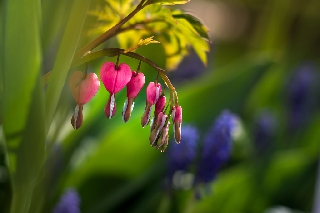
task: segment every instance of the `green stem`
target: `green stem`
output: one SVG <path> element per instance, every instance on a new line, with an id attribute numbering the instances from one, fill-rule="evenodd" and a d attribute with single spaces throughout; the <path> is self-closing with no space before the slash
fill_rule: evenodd
<path id="1" fill-rule="evenodd" d="M 116 56 L 120 54 L 142 61 L 148 64 L 159 72 L 159 74 L 167 86 L 170 90 L 171 99 L 174 100 L 174 105 L 178 105 L 178 96 L 174 86 L 173 86 L 171 82 L 165 73 L 165 70 L 161 68 L 155 63 L 149 59 L 137 53 L 131 52 L 129 52 L 125 53 L 123 49 L 115 48 L 109 48 L 91 53 L 88 54 L 83 57 L 76 60 L 71 64 L 71 68 L 76 67 L 80 65 L 88 62 L 95 59 L 106 56 L 112 57 Z M 44 80 L 46 82 L 50 77 L 50 72 L 44 76 Z"/>
<path id="2" fill-rule="evenodd" d="M 146 6 L 148 5 L 148 1 L 147 3 L 146 0 L 142 0 L 139 4 L 129 15 L 124 18 L 118 23 L 100 36 L 82 48 L 75 54 L 75 58 L 80 58 L 84 56 L 99 45 L 117 34 L 117 30 L 119 29 L 126 23 L 136 14 Z"/>

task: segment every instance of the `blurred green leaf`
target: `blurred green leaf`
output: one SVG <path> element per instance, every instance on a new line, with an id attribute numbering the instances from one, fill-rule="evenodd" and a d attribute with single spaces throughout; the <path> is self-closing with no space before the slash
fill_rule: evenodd
<path id="1" fill-rule="evenodd" d="M 173 14 L 173 17 L 181 23 L 187 27 L 192 30 L 205 40 L 209 42 L 210 39 L 208 35 L 208 30 L 200 20 L 194 16 L 193 16 L 190 14 L 178 13 L 180 14 Z M 186 21 L 183 21 L 184 20 Z"/>
<path id="2" fill-rule="evenodd" d="M 40 27 L 41 24 L 40 1 L 34 0 L 28 2 L 15 0 L 5 1 L 4 7 L 3 40 L 3 47 L 1 50 L 1 59 L 3 68 L 2 73 L 4 78 L 3 85 L 4 89 L 3 96 L 3 127 L 8 153 L 13 193 L 11 208 L 11 213 L 28 212 L 33 190 L 39 179 L 39 175 L 45 159 L 45 128 L 43 88 L 40 79 L 40 74 L 42 59 L 41 50 Z M 18 16 L 16 11 L 20 11 Z M 20 32 L 24 32 L 22 37 Z"/>
<path id="3" fill-rule="evenodd" d="M 185 4 L 189 2 L 191 0 L 152 0 L 151 4 L 155 4 L 170 5 Z"/>
<path id="4" fill-rule="evenodd" d="M 87 11 L 89 8 L 91 0 L 84 1 L 76 0 L 73 5 L 66 27 L 59 49 L 55 62 L 54 67 L 50 75 L 49 83 L 46 94 L 46 133 L 49 129 L 54 116 L 55 112 L 60 96 L 63 87 L 75 53 L 82 29 L 86 16 Z"/>

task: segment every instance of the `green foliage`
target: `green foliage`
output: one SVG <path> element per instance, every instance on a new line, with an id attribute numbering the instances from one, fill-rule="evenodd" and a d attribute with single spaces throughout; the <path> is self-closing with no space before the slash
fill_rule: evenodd
<path id="1" fill-rule="evenodd" d="M 320 25 L 320 16 L 316 9 L 320 4 L 319 0 L 309 0 L 301 4 L 291 4 L 287 1 L 272 0 L 267 3 L 248 1 L 241 1 L 242 7 L 249 12 L 249 27 L 242 36 L 231 41 L 215 42 L 215 56 L 209 55 L 209 41 L 208 30 L 196 17 L 177 8 L 164 7 L 163 5 L 186 4 L 188 0 L 140 0 L 110 0 L 92 1 L 37 1 L 1 0 L 0 57 L 0 198 L 0 212 L 7 213 L 7 205 L 11 206 L 11 213 L 32 213 L 51 212 L 65 188 L 74 187 L 79 191 L 82 202 L 81 212 L 215 212 L 219 213 L 240 212 L 254 213 L 261 212 L 274 205 L 284 205 L 307 212 L 311 211 L 313 199 L 319 150 L 320 124 L 319 101 L 314 100 L 308 121 L 295 132 L 288 129 L 289 114 L 286 87 L 297 64 L 308 59 L 319 65 L 320 52 L 317 48 Z M 109 95 L 102 85 L 95 97 L 84 107 L 84 124 L 79 130 L 73 130 L 70 121 L 75 104 L 66 83 L 70 71 L 81 70 L 88 64 L 88 71 L 99 73 L 99 69 L 106 60 L 116 62 L 116 55 L 121 55 L 120 62 L 126 62 L 135 70 L 141 60 L 141 71 L 145 73 L 147 82 L 154 81 L 159 71 L 159 82 L 163 84 L 166 73 L 163 67 L 173 70 L 189 52 L 190 48 L 194 49 L 203 64 L 211 62 L 202 76 L 178 82 L 174 85 L 179 95 L 179 103 L 183 109 L 183 122 L 199 127 L 201 141 L 217 115 L 226 108 L 239 115 L 241 127 L 237 133 L 231 161 L 222 168 L 214 181 L 207 186 L 213 193 L 206 193 L 203 187 L 169 191 L 165 188 L 167 163 L 167 153 L 161 154 L 150 148 L 148 138 L 150 132 L 149 127 L 141 128 L 140 121 L 145 105 L 145 86 L 137 98 L 131 119 L 124 125 L 121 119 L 121 106 L 126 97 L 125 90 L 117 93 L 117 114 L 111 121 L 105 118 L 103 111 Z M 262 156 L 257 156 L 254 144 L 253 130 L 255 115 L 264 109 L 273 110 L 277 120 L 276 136 L 270 143 L 271 148 Z M 193 198 L 198 189 L 204 195 L 199 201 Z M 317 85 L 312 89 L 316 98 L 320 95 Z M 179 76 L 179 72 L 168 74 L 169 78 Z M 196 172 L 196 164 L 191 167 L 190 173 Z M 91 42 L 92 37 L 100 36 Z M 190 57 L 186 62 L 194 60 Z"/>
<path id="2" fill-rule="evenodd" d="M 152 4 L 156 4 L 169 5 L 184 4 L 188 3 L 190 0 L 152 0 L 151 3 Z"/>
<path id="3" fill-rule="evenodd" d="M 207 64 L 207 58 L 206 54 L 209 50 L 209 45 L 207 41 L 209 40 L 207 28 L 195 17 L 180 10 L 173 10 L 156 4 L 154 5 L 150 5 L 145 8 L 124 25 L 119 31 L 121 34 L 117 38 L 121 49 L 128 49 L 138 44 L 140 39 L 152 36 L 159 41 L 165 50 L 167 62 L 166 69 L 173 70 L 188 53 L 191 47 L 194 49 L 201 59 L 204 64 Z M 90 12 L 90 14 L 97 18 L 99 24 L 90 32 L 94 34 L 102 33 L 116 24 L 124 15 L 129 13 L 131 8 L 127 5 L 132 5 L 132 1 L 128 1 L 126 5 L 124 6 L 113 1 L 108 2 L 103 9 L 99 8 Z M 175 4 L 180 1 L 162 1 L 168 4 Z M 186 1 L 181 1 L 181 3 L 186 3 Z"/>
<path id="4" fill-rule="evenodd" d="M 36 0 L 29 2 L 9 1 L 4 6 L 5 14 L 3 20 L 7 21 L 3 29 L 3 48 L 1 49 L 2 65 L 3 86 L 3 107 L 2 111 L 3 119 L 3 131 L 5 136 L 8 153 L 11 176 L 13 195 L 11 207 L 11 212 L 24 212 L 28 211 L 29 205 L 33 190 L 39 179 L 40 172 L 45 160 L 45 136 L 44 97 L 40 77 L 42 56 L 40 43 L 40 26 L 41 22 L 40 9 L 40 2 Z M 23 36 L 16 33 L 21 31 L 25 32 Z M 21 10 L 19 17 L 15 12 Z"/>

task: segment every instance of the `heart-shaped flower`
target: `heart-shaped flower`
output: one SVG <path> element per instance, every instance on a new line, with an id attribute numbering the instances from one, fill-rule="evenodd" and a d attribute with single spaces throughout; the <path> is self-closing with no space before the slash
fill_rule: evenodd
<path id="1" fill-rule="evenodd" d="M 97 92 L 99 88 L 100 84 L 100 82 L 96 74 L 94 73 L 88 73 L 86 77 L 83 72 L 79 71 L 76 71 L 71 74 L 69 81 L 69 86 L 72 94 L 76 103 L 81 106 L 85 104 L 91 100 Z"/>
<path id="2" fill-rule="evenodd" d="M 74 71 L 71 75 L 69 79 L 69 85 L 70 89 L 75 101 L 77 104 L 76 108 L 71 120 L 71 123 L 74 129 L 76 129 L 80 128 L 83 122 L 83 105 L 89 102 L 97 92 L 99 88 L 100 84 L 100 82 L 96 74 L 94 73 L 90 73 L 85 76 L 84 72 L 78 71 Z"/>
<path id="3" fill-rule="evenodd" d="M 127 87 L 127 98 L 124 105 L 123 110 L 123 114 L 122 112 L 124 122 L 127 122 L 129 119 L 131 115 L 132 109 L 133 111 L 134 101 L 135 99 L 145 83 L 145 77 L 143 73 L 139 73 L 132 71 L 132 77 L 130 81 L 128 82 Z"/>
<path id="4" fill-rule="evenodd" d="M 132 72 L 130 68 L 127 64 L 123 63 L 119 65 L 121 66 L 116 67 L 116 65 L 112 62 L 107 62 L 102 65 L 102 66 L 100 70 L 100 77 L 106 89 L 110 94 L 108 101 L 104 110 L 106 117 L 110 119 L 111 118 L 115 115 L 116 110 L 115 95 L 117 93 L 125 87 L 130 80 L 132 76 Z"/>

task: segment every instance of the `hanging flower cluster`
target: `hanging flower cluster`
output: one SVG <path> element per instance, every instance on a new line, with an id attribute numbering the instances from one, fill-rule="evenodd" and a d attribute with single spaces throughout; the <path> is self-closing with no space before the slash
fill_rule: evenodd
<path id="1" fill-rule="evenodd" d="M 177 95 L 173 87 L 169 88 L 171 92 L 169 102 L 166 107 L 166 98 L 160 83 L 156 80 L 155 82 L 150 82 L 146 89 L 146 104 L 144 112 L 141 119 L 141 124 L 143 128 L 150 123 L 151 128 L 149 140 L 150 141 L 150 145 L 164 152 L 168 144 L 169 136 L 170 117 L 172 117 L 172 121 L 174 126 L 174 136 L 176 143 L 180 143 L 181 137 L 182 109 L 177 102 Z M 109 93 L 110 94 L 103 112 L 107 118 L 110 119 L 116 114 L 116 94 L 126 86 L 127 90 L 127 97 L 123 107 L 122 116 L 124 122 L 126 122 L 130 119 L 134 106 L 134 102 L 145 83 L 145 76 L 140 70 L 141 60 L 137 71 L 132 71 L 130 67 L 124 63 L 118 64 L 119 56 L 117 62 L 118 63 L 108 62 L 104 63 L 100 70 L 100 78 L 104 86 Z M 93 72 L 86 75 L 80 71 L 75 71 L 70 77 L 69 83 L 70 89 L 77 104 L 76 108 L 71 120 L 71 123 L 74 129 L 78 129 L 82 125 L 83 119 L 83 105 L 93 98 L 93 97 L 99 89 L 100 83 L 98 78 Z M 153 118 L 151 118 L 152 107 L 155 106 Z M 165 80 L 169 80 L 165 75 Z"/>

